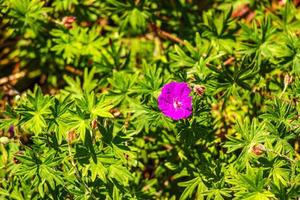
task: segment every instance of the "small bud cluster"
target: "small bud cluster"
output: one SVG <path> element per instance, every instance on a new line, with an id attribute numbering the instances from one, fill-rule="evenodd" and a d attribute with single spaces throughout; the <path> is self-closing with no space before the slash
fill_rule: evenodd
<path id="1" fill-rule="evenodd" d="M 68 29 L 72 29 L 73 28 L 73 24 L 76 20 L 76 17 L 72 16 L 67 16 L 63 18 L 62 21 L 63 25 Z"/>

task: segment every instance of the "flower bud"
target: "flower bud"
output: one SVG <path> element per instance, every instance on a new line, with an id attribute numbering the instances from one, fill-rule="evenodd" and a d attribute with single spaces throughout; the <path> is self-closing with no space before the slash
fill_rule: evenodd
<path id="1" fill-rule="evenodd" d="M 286 0 L 278 0 L 278 4 L 281 6 L 284 6 L 286 4 Z"/>
<path id="2" fill-rule="evenodd" d="M 92 119 L 91 125 L 92 129 L 96 129 L 97 127 L 97 120 L 95 118 L 93 121 Z"/>
<path id="3" fill-rule="evenodd" d="M 292 83 L 293 79 L 293 77 L 288 75 L 287 73 L 284 78 L 284 85 L 286 85 L 286 86 Z"/>
<path id="4" fill-rule="evenodd" d="M 203 96 L 204 93 L 206 89 L 205 86 L 197 85 L 195 85 L 193 89 L 195 93 L 199 96 Z"/>
<path id="5" fill-rule="evenodd" d="M 265 146 L 261 144 L 256 144 L 258 145 L 253 145 L 251 149 L 251 152 L 258 156 L 262 154 L 266 151 Z"/>
<path id="6" fill-rule="evenodd" d="M 247 15 L 251 10 L 248 4 L 243 4 L 236 8 L 237 9 L 233 11 L 232 14 L 232 18 L 243 17 Z"/>
<path id="7" fill-rule="evenodd" d="M 112 116 L 117 117 L 121 115 L 121 113 L 118 109 L 114 108 L 109 111 L 114 115 Z"/>
<path id="8" fill-rule="evenodd" d="M 73 28 L 72 24 L 76 21 L 76 17 L 72 16 L 67 16 L 63 18 L 62 21 L 63 25 L 68 29 L 72 29 Z"/>
<path id="9" fill-rule="evenodd" d="M 76 139 L 76 134 L 74 130 L 72 130 L 68 132 L 67 139 L 68 143 L 70 143 Z"/>

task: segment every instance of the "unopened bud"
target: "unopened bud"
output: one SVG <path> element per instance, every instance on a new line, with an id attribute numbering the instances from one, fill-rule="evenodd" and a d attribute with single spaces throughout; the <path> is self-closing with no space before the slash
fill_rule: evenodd
<path id="1" fill-rule="evenodd" d="M 245 4 L 241 5 L 235 9 L 232 13 L 232 17 L 235 18 L 239 17 L 243 17 L 248 13 L 251 11 L 251 10 L 248 4 Z"/>
<path id="2" fill-rule="evenodd" d="M 62 21 L 63 25 L 68 29 L 72 29 L 73 27 L 72 23 L 73 24 L 76 20 L 76 17 L 72 16 L 67 16 L 63 18 Z"/>
<path id="3" fill-rule="evenodd" d="M 109 111 L 114 115 L 112 116 L 117 117 L 121 115 L 121 113 L 118 109 L 114 108 Z"/>
<path id="4" fill-rule="evenodd" d="M 251 150 L 252 152 L 253 153 L 258 156 L 262 154 L 266 151 L 265 146 L 261 144 L 257 144 L 257 145 L 252 146 Z"/>
<path id="5" fill-rule="evenodd" d="M 199 96 L 203 96 L 204 93 L 206 89 L 205 86 L 197 85 L 195 85 L 193 89 L 195 93 Z"/>
<path id="6" fill-rule="evenodd" d="M 286 4 L 286 0 L 278 0 L 278 4 L 282 6 L 284 6 Z"/>
<path id="7" fill-rule="evenodd" d="M 292 83 L 293 79 L 293 77 L 288 75 L 287 73 L 284 78 L 284 85 L 286 85 L 286 86 Z"/>
<path id="8" fill-rule="evenodd" d="M 67 139 L 68 143 L 70 143 L 76 139 L 76 134 L 74 130 L 70 131 L 69 131 L 67 135 Z"/>
<path id="9" fill-rule="evenodd" d="M 96 129 L 98 127 L 97 124 L 97 120 L 95 118 L 93 121 L 92 119 L 91 125 L 92 129 Z"/>

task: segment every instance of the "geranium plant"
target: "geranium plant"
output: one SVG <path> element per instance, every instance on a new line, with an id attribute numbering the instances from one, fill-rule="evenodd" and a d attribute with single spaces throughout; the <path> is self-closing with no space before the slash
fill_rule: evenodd
<path id="1" fill-rule="evenodd" d="M 0 0 L 0 112 L 0 199 L 142 199 L 198 199 L 288 200 L 300 198 L 300 164 L 299 159 L 300 139 L 300 1 L 293 0 L 209 0 L 205 1 L 187 0 L 82 0 Z"/>

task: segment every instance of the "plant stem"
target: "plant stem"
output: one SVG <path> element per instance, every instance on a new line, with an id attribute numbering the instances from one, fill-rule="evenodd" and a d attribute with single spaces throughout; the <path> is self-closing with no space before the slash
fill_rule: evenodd
<path id="1" fill-rule="evenodd" d="M 296 163 L 296 161 L 292 159 L 285 155 L 279 153 L 275 151 L 270 149 L 266 149 L 266 151 L 273 153 L 280 157 L 284 158 L 294 164 Z"/>
<path id="2" fill-rule="evenodd" d="M 97 199 L 92 192 L 89 187 L 81 178 L 81 176 L 77 166 L 74 159 L 72 155 L 71 148 L 71 146 L 69 142 L 68 141 L 68 146 L 69 156 L 71 160 L 71 163 L 75 170 L 75 175 L 77 179 L 81 184 L 82 182 L 82 184 L 86 190 L 87 191 L 88 191 L 93 199 Z"/>

